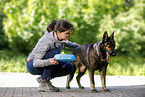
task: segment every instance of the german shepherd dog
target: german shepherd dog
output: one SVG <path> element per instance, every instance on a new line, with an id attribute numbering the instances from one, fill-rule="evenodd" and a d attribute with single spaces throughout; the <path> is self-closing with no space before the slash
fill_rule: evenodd
<path id="1" fill-rule="evenodd" d="M 109 61 L 108 56 L 110 59 L 110 55 L 113 56 L 117 55 L 116 54 L 115 47 L 114 35 L 114 31 L 110 37 L 109 38 L 106 30 L 103 35 L 102 40 L 101 40 L 96 43 L 89 43 L 76 48 L 72 51 L 72 54 L 75 55 L 76 59 L 76 62 L 71 64 L 73 65 L 73 70 L 71 74 L 69 76 L 68 74 L 66 88 L 69 89 L 70 89 L 70 82 L 73 78 L 74 74 L 76 70 L 77 67 L 78 69 L 78 74 L 76 78 L 78 85 L 80 89 L 84 89 L 80 82 L 80 78 L 84 75 L 87 69 L 88 69 L 89 73 L 89 77 L 90 81 L 91 91 L 95 93 L 97 91 L 95 87 L 94 78 L 94 74 L 95 70 L 99 70 L 102 84 L 103 91 L 105 92 L 109 92 L 110 90 L 106 88 L 106 74 L 107 68 Z"/>

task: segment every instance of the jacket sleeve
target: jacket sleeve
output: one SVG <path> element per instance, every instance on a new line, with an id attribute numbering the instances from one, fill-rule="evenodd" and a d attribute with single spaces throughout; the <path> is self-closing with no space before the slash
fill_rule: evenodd
<path id="1" fill-rule="evenodd" d="M 69 41 L 65 42 L 64 46 L 70 48 L 74 49 L 75 48 L 81 46 L 79 44 L 73 43 Z"/>
<path id="2" fill-rule="evenodd" d="M 33 66 L 36 67 L 42 67 L 51 65 L 50 60 L 48 59 L 43 59 L 43 58 L 45 55 L 48 49 L 49 51 L 50 48 L 49 43 L 47 46 L 45 43 L 41 43 L 39 46 L 38 50 L 37 50 L 33 60 Z"/>

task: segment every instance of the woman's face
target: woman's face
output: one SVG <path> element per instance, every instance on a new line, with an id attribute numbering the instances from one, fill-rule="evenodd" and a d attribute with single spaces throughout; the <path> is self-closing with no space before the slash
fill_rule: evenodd
<path id="1" fill-rule="evenodd" d="M 70 30 L 66 30 L 68 31 L 62 32 L 57 31 L 57 34 L 58 40 L 62 41 L 63 40 L 68 40 L 68 38 L 70 35 Z"/>

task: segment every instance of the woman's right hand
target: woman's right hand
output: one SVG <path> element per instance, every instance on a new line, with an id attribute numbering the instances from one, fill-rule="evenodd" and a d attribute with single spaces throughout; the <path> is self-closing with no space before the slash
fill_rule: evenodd
<path id="1" fill-rule="evenodd" d="M 58 63 L 59 62 L 54 59 L 56 58 L 51 58 L 49 59 L 51 64 L 53 65 L 57 65 Z"/>

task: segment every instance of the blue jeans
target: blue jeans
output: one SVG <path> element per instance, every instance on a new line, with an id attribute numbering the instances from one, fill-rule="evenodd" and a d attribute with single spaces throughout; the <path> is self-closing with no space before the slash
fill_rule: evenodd
<path id="1" fill-rule="evenodd" d="M 43 67 L 34 67 L 33 64 L 33 59 L 31 62 L 27 62 L 27 65 L 26 65 L 28 72 L 34 75 L 41 75 L 41 79 L 52 79 L 52 78 L 64 76 L 70 74 L 72 71 L 72 67 L 71 63 L 63 62 L 58 62 L 60 63 L 56 65 L 52 65 Z M 59 50 L 55 49 L 53 49 L 48 52 L 46 54 L 43 59 L 53 58 L 55 54 L 59 54 L 60 53 Z"/>

